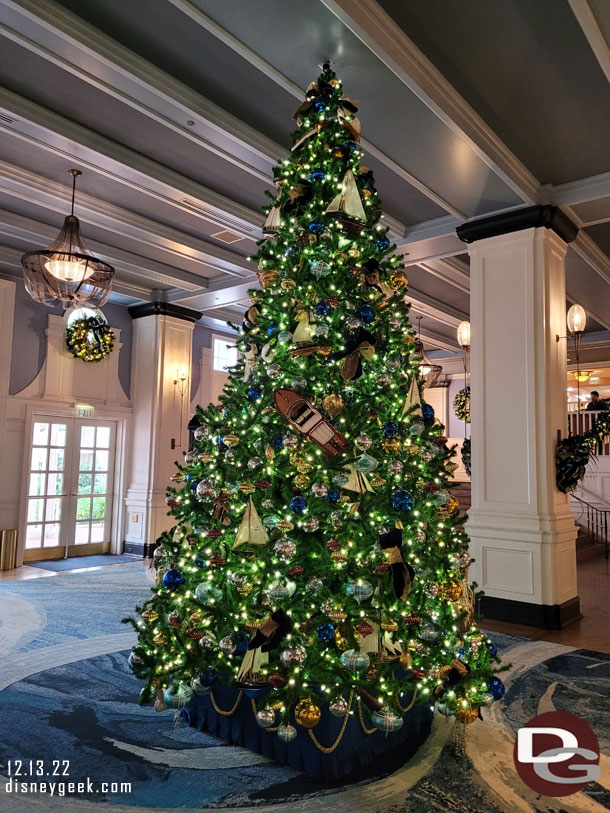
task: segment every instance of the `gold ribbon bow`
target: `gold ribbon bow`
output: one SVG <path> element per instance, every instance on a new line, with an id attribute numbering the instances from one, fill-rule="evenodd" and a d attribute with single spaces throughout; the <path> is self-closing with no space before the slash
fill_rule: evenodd
<path id="1" fill-rule="evenodd" d="M 373 345 L 368 342 L 361 342 L 356 349 L 346 356 L 341 367 L 341 375 L 343 379 L 347 381 L 352 379 L 356 373 L 358 367 L 359 355 L 365 360 L 371 360 L 375 354 L 375 349 Z"/>

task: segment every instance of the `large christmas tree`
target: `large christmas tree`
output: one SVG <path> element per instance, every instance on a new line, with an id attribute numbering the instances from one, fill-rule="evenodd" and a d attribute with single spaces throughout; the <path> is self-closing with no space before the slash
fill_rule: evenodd
<path id="1" fill-rule="evenodd" d="M 296 735 L 295 722 L 309 729 L 318 722 L 323 704 L 341 718 L 354 703 L 364 704 L 375 727 L 387 732 L 400 728 L 406 700 L 432 704 L 468 723 L 505 690 L 493 672 L 496 650 L 474 624 L 474 597 L 466 573 L 470 561 L 456 501 L 447 488 L 455 466 L 443 430 L 422 397 L 421 348 L 408 319 L 407 277 L 380 220 L 383 214 L 371 170 L 362 165 L 356 104 L 344 96 L 341 83 L 327 63 L 295 115 L 292 155 L 275 169 L 276 187 L 256 257 L 262 290 L 253 290 L 240 335 L 241 360 L 230 374 L 219 405 L 198 411 L 200 426 L 166 500 L 177 523 L 154 553 L 158 584 L 134 624 L 140 637 L 130 659 L 134 671 L 146 681 L 142 702 L 156 697 L 155 707 L 178 706 L 224 681 L 256 697 L 258 722 L 289 742 Z"/>

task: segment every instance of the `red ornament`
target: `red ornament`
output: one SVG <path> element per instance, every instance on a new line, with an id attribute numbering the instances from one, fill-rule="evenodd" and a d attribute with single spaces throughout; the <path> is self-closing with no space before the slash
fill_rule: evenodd
<path id="1" fill-rule="evenodd" d="M 169 622 L 170 626 L 175 628 L 179 628 L 182 626 L 182 622 L 180 618 L 176 616 L 170 614 L 169 618 Z"/>
<path id="2" fill-rule="evenodd" d="M 434 443 L 435 443 L 440 446 L 441 446 L 447 443 L 448 438 L 447 437 L 442 435 L 439 435 L 434 438 Z"/>
<path id="3" fill-rule="evenodd" d="M 418 626 L 421 622 L 421 618 L 417 616 L 413 615 L 408 615 L 402 617 L 403 622 L 408 626 Z"/>
<path id="4" fill-rule="evenodd" d="M 287 679 L 280 674 L 274 672 L 269 678 L 269 683 L 273 688 L 277 689 L 281 689 L 287 685 Z"/>
<path id="5" fill-rule="evenodd" d="M 206 535 L 208 538 L 215 539 L 221 536 L 221 531 L 220 531 L 216 529 L 211 529 L 213 530 L 208 531 Z"/>
<path id="6" fill-rule="evenodd" d="M 432 494 L 438 491 L 439 490 L 439 486 L 437 484 L 433 483 L 428 483 L 423 486 L 422 490 L 423 492 L 428 494 Z"/>
<path id="7" fill-rule="evenodd" d="M 206 632 L 192 628 L 187 629 L 187 636 L 194 640 L 199 640 L 203 638 Z"/>
<path id="8" fill-rule="evenodd" d="M 299 630 L 304 634 L 307 634 L 309 630 L 309 622 L 305 621 L 307 622 L 303 622 L 298 625 Z"/>
<path id="9" fill-rule="evenodd" d="M 361 636 L 365 637 L 370 634 L 374 632 L 373 627 L 367 622 L 362 622 L 355 626 L 355 631 L 359 633 Z"/>
<path id="10" fill-rule="evenodd" d="M 300 566 L 295 566 L 288 571 L 288 575 L 294 577 L 301 575 L 304 571 L 304 568 Z"/>
<path id="11" fill-rule="evenodd" d="M 180 503 L 177 499 L 170 497 L 166 497 L 165 500 L 166 504 L 168 508 L 173 509 L 179 507 Z"/>
<path id="12" fill-rule="evenodd" d="M 219 554 L 213 554 L 209 560 L 209 564 L 214 567 L 221 566 L 225 565 L 227 560 Z"/>
<path id="13" fill-rule="evenodd" d="M 377 669 L 373 667 L 365 674 L 365 680 L 370 681 L 376 680 L 378 676 L 378 674 Z"/>
<path id="14" fill-rule="evenodd" d="M 297 241 L 299 245 L 304 246 L 309 244 L 310 242 L 310 235 L 306 234 L 303 234 L 298 237 Z"/>
<path id="15" fill-rule="evenodd" d="M 374 569 L 375 573 L 381 574 L 386 572 L 390 567 L 390 563 L 383 563 L 376 565 Z"/>
<path id="16" fill-rule="evenodd" d="M 326 543 L 326 548 L 329 550 L 333 551 L 337 550 L 340 546 L 341 545 L 340 541 L 334 538 L 330 538 Z"/>
<path id="17" fill-rule="evenodd" d="M 337 307 L 341 304 L 340 300 L 330 297 L 332 298 L 328 298 L 325 300 L 328 305 L 333 308 Z"/>
<path id="18" fill-rule="evenodd" d="M 413 675 L 418 678 L 422 678 L 426 677 L 426 671 L 419 668 L 412 668 L 411 670 Z"/>
<path id="19" fill-rule="evenodd" d="M 265 479 L 260 479 L 255 482 L 256 489 L 257 488 L 263 491 L 264 491 L 268 490 L 272 488 L 272 485 L 270 481 Z"/>

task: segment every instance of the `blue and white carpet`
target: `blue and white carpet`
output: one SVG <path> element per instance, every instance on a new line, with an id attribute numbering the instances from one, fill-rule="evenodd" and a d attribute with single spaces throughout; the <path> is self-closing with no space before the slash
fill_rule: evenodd
<path id="1" fill-rule="evenodd" d="M 304 813 L 321 811 L 387 813 L 505 813 L 517 811 L 571 811 L 587 813 L 610 809 L 610 655 L 495 634 L 494 641 L 512 668 L 503 678 L 508 689 L 504 701 L 483 712 L 485 718 L 467 729 L 465 750 L 450 721 L 438 717 L 429 740 L 405 766 L 389 765 L 355 784 L 326 784 L 238 747 L 230 746 L 175 721 L 172 710 L 159 714 L 137 704 L 140 685 L 127 666 L 127 655 L 136 636 L 119 622 L 145 599 L 150 586 L 144 566 L 133 564 L 80 573 L 66 573 L 50 578 L 0 584 L 0 810 L 18 813 L 53 811 L 64 813 L 97 813 L 107 805 L 114 812 L 227 809 Z M 601 782 L 563 800 L 538 797 L 521 783 L 513 767 L 512 750 L 517 729 L 538 713 L 555 709 L 577 713 L 594 728 L 602 748 Z M 64 781 L 92 781 L 95 791 L 57 799 L 46 794 L 6 794 L 8 760 L 70 760 L 69 775 Z M 131 792 L 109 794 L 97 791 L 101 782 L 131 782 Z"/>

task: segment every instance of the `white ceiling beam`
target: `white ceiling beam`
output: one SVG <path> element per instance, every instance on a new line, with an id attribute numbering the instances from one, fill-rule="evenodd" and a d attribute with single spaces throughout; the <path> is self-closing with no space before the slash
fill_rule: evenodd
<path id="1" fill-rule="evenodd" d="M 606 40 L 600 28 L 596 18 L 587 0 L 568 0 L 570 6 L 598 62 L 608 81 L 610 82 L 610 49 Z"/>
<path id="2" fill-rule="evenodd" d="M 185 272 L 116 248 L 94 240 L 87 239 L 88 246 L 96 255 L 113 266 L 119 274 L 123 271 L 146 282 L 146 289 L 150 291 L 161 284 L 181 288 L 186 291 L 201 290 L 203 280 L 196 275 Z M 0 209 L 0 233 L 7 237 L 30 244 L 32 250 L 45 247 L 57 237 L 59 228 L 20 215 L 10 211 Z"/>
<path id="3" fill-rule="evenodd" d="M 570 206 L 610 197 L 610 171 L 598 175 L 554 186 L 548 185 L 548 202 L 558 206 Z"/>
<path id="4" fill-rule="evenodd" d="M 201 267 L 202 277 L 220 272 L 240 277 L 251 274 L 251 267 L 246 259 L 226 249 L 216 246 L 118 206 L 82 193 L 78 193 L 76 204 L 77 215 L 83 222 L 122 236 L 142 246 L 153 246 L 165 253 L 171 258 L 195 263 Z M 24 201 L 33 201 L 49 210 L 66 216 L 70 192 L 69 187 L 44 178 L 28 170 L 0 161 L 0 191 Z"/>
<path id="5" fill-rule="evenodd" d="M 302 101 L 304 90 L 291 81 L 275 68 L 209 17 L 189 0 L 168 0 L 172 5 L 186 15 L 194 22 L 213 35 L 259 71 L 296 98 Z M 362 137 L 361 142 L 362 147 L 399 177 L 415 188 L 429 199 L 449 213 L 464 220 L 466 216 L 457 210 L 452 204 L 443 198 L 406 169 L 398 164 L 372 143 Z M 400 230 L 396 232 L 397 236 L 401 234 Z"/>
<path id="6" fill-rule="evenodd" d="M 411 303 L 412 311 L 435 320 L 440 323 L 455 329 L 461 321 L 468 320 L 468 315 L 460 310 L 436 298 L 409 286 L 405 298 L 406 301 Z"/>
<path id="7" fill-rule="evenodd" d="M 253 240 L 261 238 L 262 215 L 136 152 L 8 90 L 0 88 L 0 132 L 5 132 L 35 148 L 72 162 L 76 160 L 81 168 L 99 174 L 144 196 L 222 228 L 227 228 Z"/>
<path id="8" fill-rule="evenodd" d="M 142 58 L 53 0 L 4 0 L 6 24 L 1 28 L 5 36 L 44 59 L 68 71 L 82 80 L 200 146 L 214 155 L 236 165 L 246 172 L 266 181 L 281 148 L 270 139 Z M 194 120 L 195 126 L 187 126 L 186 120 Z"/>
<path id="9" fill-rule="evenodd" d="M 426 346 L 442 349 L 455 352 L 459 347 L 457 340 L 453 341 L 447 337 L 428 328 L 422 327 L 420 337 Z"/>
<path id="10" fill-rule="evenodd" d="M 255 278 L 253 281 L 243 284 L 235 285 L 213 290 L 205 290 L 190 292 L 176 292 L 168 295 L 168 300 L 174 302 L 178 302 L 194 309 L 204 312 L 210 310 L 228 306 L 242 301 L 248 298 L 248 291 L 259 286 Z"/>
<path id="11" fill-rule="evenodd" d="M 356 36 L 425 104 L 459 137 L 470 147 L 481 160 L 527 203 L 538 203 L 540 184 L 534 176 L 508 148 L 470 105 L 466 102 L 441 73 L 375 0 L 320 0 Z"/>

